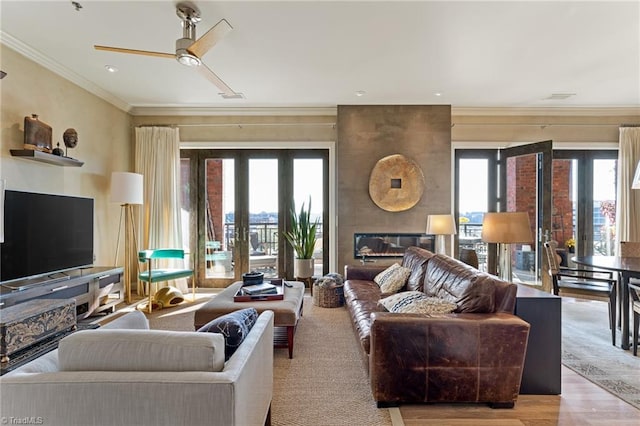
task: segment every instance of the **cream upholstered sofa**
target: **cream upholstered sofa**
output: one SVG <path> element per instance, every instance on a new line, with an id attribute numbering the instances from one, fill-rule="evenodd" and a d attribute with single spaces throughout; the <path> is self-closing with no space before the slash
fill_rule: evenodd
<path id="1" fill-rule="evenodd" d="M 58 349 L 0 377 L 1 416 L 9 422 L 18 422 L 25 418 L 38 424 L 69 426 L 76 425 L 221 425 L 261 426 L 269 423 L 273 384 L 273 312 L 263 312 L 233 355 L 225 363 L 224 340 L 222 334 L 149 330 L 145 315 L 136 311 L 127 314 L 96 330 L 80 331 L 62 340 Z"/>

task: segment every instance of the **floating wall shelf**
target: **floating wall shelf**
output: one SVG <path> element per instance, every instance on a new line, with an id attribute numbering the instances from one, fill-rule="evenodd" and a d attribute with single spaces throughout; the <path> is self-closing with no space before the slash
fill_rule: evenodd
<path id="1" fill-rule="evenodd" d="M 54 165 L 70 167 L 81 167 L 84 163 L 84 162 L 68 157 L 59 156 L 35 150 L 25 149 L 11 149 L 10 151 L 12 156 L 20 158 Z"/>

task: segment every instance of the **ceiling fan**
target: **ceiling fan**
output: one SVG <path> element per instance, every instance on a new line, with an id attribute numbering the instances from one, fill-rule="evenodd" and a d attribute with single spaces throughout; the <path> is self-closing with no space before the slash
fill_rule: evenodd
<path id="1" fill-rule="evenodd" d="M 242 94 L 234 91 L 227 84 L 202 62 L 202 57 L 233 28 L 225 19 L 222 19 L 202 36 L 196 40 L 196 23 L 201 20 L 200 12 L 193 3 L 181 2 L 176 5 L 176 14 L 182 20 L 183 32 L 183 37 L 177 40 L 175 53 L 168 53 L 130 49 L 98 45 L 93 45 L 96 50 L 110 51 L 115 52 L 167 58 L 174 58 L 183 65 L 196 68 L 200 74 L 219 88 L 223 97 L 228 98 L 243 98 Z"/>

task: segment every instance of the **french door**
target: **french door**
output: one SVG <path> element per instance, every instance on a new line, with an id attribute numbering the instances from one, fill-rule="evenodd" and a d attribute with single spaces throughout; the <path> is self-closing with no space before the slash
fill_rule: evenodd
<path id="1" fill-rule="evenodd" d="M 483 243 L 480 238 L 483 214 L 489 211 L 528 211 L 534 237 L 532 246 L 516 245 L 512 254 L 514 280 L 530 284 L 542 283 L 543 290 L 550 290 L 547 274 L 542 272 L 542 243 L 548 240 L 558 241 L 558 253 L 564 266 L 572 266 L 571 259 L 574 255 L 615 255 L 614 233 L 615 225 L 617 150 L 551 150 L 551 141 L 499 150 L 492 149 L 480 150 L 471 149 L 455 150 L 456 183 L 455 212 L 459 221 L 458 248 L 471 248 L 477 250 L 480 268 L 492 273 L 496 273 L 496 256 L 495 245 Z"/>
<path id="2" fill-rule="evenodd" d="M 552 145 L 551 140 L 504 149 L 464 150 L 456 150 L 455 161 L 456 184 L 455 189 L 455 214 L 459 223 L 458 248 L 472 249 L 476 250 L 480 269 L 495 274 L 497 270 L 497 249 L 495 244 L 484 243 L 481 238 L 482 223 L 485 212 L 506 211 L 526 211 L 529 215 L 532 231 L 532 244 L 514 245 L 512 255 L 514 276 L 513 281 L 537 285 L 542 283 L 541 247 L 545 230 L 550 229 L 551 217 L 551 167 Z"/>
<path id="3" fill-rule="evenodd" d="M 553 185 L 554 189 L 552 233 L 552 238 L 558 242 L 563 265 L 571 265 L 571 256 L 576 255 L 615 255 L 615 214 L 617 187 L 617 160 L 618 154 L 616 150 L 554 150 L 553 171 Z"/>
<path id="4" fill-rule="evenodd" d="M 513 281 L 534 285 L 541 285 L 546 288 L 550 283 L 546 283 L 546 276 L 543 272 L 543 245 L 550 235 L 552 220 L 552 162 L 553 156 L 552 141 L 544 141 L 500 150 L 500 178 L 498 206 L 500 211 L 509 212 L 528 212 L 532 238 L 531 244 L 512 244 Z"/>
<path id="5" fill-rule="evenodd" d="M 324 150 L 182 150 L 182 181 L 190 183 L 184 186 L 183 198 L 188 199 L 183 202 L 184 210 L 191 212 L 185 232 L 195 253 L 194 258 L 198 287 L 225 287 L 235 281 L 242 279 L 242 274 L 249 271 L 263 272 L 266 277 L 280 277 L 293 278 L 293 254 L 289 245 L 282 236 L 289 223 L 292 202 L 298 209 L 302 202 L 312 201 L 312 215 L 319 220 L 321 226 L 314 254 L 316 269 L 315 275 L 323 275 L 328 267 L 328 251 L 322 247 L 328 247 L 327 232 L 322 232 L 328 221 L 325 207 L 328 203 L 328 152 Z"/>

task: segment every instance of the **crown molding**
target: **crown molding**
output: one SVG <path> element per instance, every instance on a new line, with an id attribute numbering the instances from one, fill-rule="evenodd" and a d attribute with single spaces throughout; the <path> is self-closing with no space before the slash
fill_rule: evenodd
<path id="1" fill-rule="evenodd" d="M 317 107 L 213 107 L 192 107 L 166 106 L 162 107 L 142 106 L 133 106 L 129 112 L 132 116 L 337 116 L 337 106 Z"/>
<path id="2" fill-rule="evenodd" d="M 0 31 L 0 43 L 8 47 L 29 59 L 75 84 L 120 109 L 126 112 L 130 112 L 130 105 L 106 91 L 97 85 L 75 73 L 67 67 L 57 62 L 40 52 L 32 48 L 21 41 L 1 30 Z"/>
<path id="3" fill-rule="evenodd" d="M 638 116 L 640 119 L 640 106 L 629 106 L 627 107 L 512 107 L 452 107 L 452 116 L 551 116 L 583 116 L 587 117 L 606 116 Z"/>
<path id="4" fill-rule="evenodd" d="M 302 116 L 337 116 L 337 106 L 297 107 L 293 106 L 287 107 L 200 107 L 177 106 L 135 106 L 128 112 L 134 116 Z M 580 117 L 627 116 L 640 116 L 640 107 L 514 107 L 452 107 L 451 112 L 452 117 L 459 116 L 552 116 L 556 117 L 565 116 Z"/>

